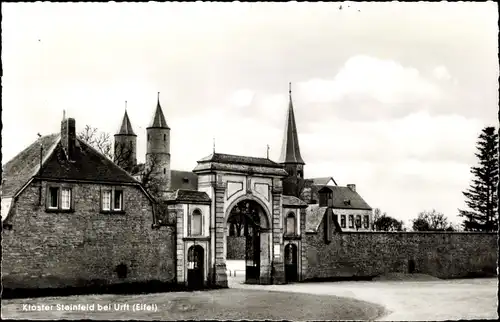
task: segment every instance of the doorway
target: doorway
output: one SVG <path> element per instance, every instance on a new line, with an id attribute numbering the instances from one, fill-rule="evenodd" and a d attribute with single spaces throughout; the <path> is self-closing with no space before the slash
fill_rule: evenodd
<path id="1" fill-rule="evenodd" d="M 203 288 L 204 282 L 204 250 L 202 246 L 198 245 L 194 245 L 189 248 L 188 253 L 188 274 L 187 278 L 188 282 L 188 288 L 193 289 L 199 289 Z"/>
<path id="2" fill-rule="evenodd" d="M 287 283 L 292 282 L 297 282 L 298 280 L 298 256 L 297 247 L 294 243 L 290 243 L 286 245 L 285 250 L 285 278 Z"/>

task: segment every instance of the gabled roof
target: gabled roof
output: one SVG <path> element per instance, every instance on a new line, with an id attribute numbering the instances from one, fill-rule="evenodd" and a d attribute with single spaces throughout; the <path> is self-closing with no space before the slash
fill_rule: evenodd
<path id="1" fill-rule="evenodd" d="M 2 198 L 12 197 L 39 171 L 40 165 L 40 151 L 42 146 L 42 160 L 46 160 L 53 151 L 60 139 L 60 135 L 56 133 L 42 137 L 38 139 L 8 162 L 6 163 L 2 172 Z"/>
<path id="2" fill-rule="evenodd" d="M 318 190 L 320 192 L 327 189 L 332 191 L 333 203 L 333 208 L 342 209 L 353 209 L 372 210 L 372 209 L 357 192 L 355 192 L 348 187 L 334 186 L 324 186 Z M 349 201 L 348 203 L 344 201 Z"/>
<path id="3" fill-rule="evenodd" d="M 283 195 L 282 200 L 282 204 L 285 208 L 285 206 L 290 206 L 304 208 L 308 206 L 308 204 L 300 199 L 294 196 Z"/>
<path id="4" fill-rule="evenodd" d="M 72 162 L 68 161 L 60 141 L 60 134 L 53 134 L 40 138 L 6 164 L 3 174 L 2 197 L 11 197 L 17 194 L 20 190 L 32 177 L 36 176 L 46 179 L 72 180 L 110 183 L 116 183 L 139 184 L 136 180 L 125 171 L 80 139 L 77 139 Z M 40 171 L 40 143 L 44 147 L 43 151 L 42 166 Z"/>
<path id="5" fill-rule="evenodd" d="M 169 129 L 169 128 L 166 122 L 161 106 L 160 107 L 159 96 L 158 99 L 157 104 L 154 116 L 148 128 L 162 128 Z"/>
<path id="6" fill-rule="evenodd" d="M 195 173 L 188 171 L 171 170 L 171 184 L 170 189 L 173 190 L 179 189 L 186 190 L 198 190 L 198 177 Z"/>
<path id="7" fill-rule="evenodd" d="M 169 202 L 185 203 L 206 204 L 210 204 L 211 200 L 207 193 L 199 191 L 179 189 L 174 191 L 167 194 L 166 201 Z"/>
<path id="8" fill-rule="evenodd" d="M 294 115 L 292 99 L 291 94 L 291 88 L 290 86 L 289 95 L 289 105 L 287 114 L 286 119 L 284 137 L 283 139 L 281 155 L 279 161 L 281 163 L 292 163 L 305 164 L 301 156 L 299 144 L 298 137 L 297 129 Z"/>
<path id="9" fill-rule="evenodd" d="M 310 204 L 306 209 L 306 224 L 305 226 L 306 232 L 317 232 L 318 228 L 322 221 L 325 213 L 327 209 L 327 207 L 319 207 L 319 204 Z"/>
<path id="10" fill-rule="evenodd" d="M 198 161 L 198 164 L 193 171 L 195 173 L 218 171 L 222 171 L 242 173 L 255 173 L 283 177 L 288 175 L 281 165 L 265 158 L 252 157 L 231 155 L 227 154 L 214 153 Z"/>
<path id="11" fill-rule="evenodd" d="M 129 118 L 128 115 L 127 111 L 125 111 L 121 126 L 117 134 L 115 135 L 124 135 L 137 136 L 134 132 Z"/>
<path id="12" fill-rule="evenodd" d="M 311 178 L 306 180 L 312 180 L 313 184 L 317 185 L 321 185 L 322 186 L 327 185 L 330 180 L 332 180 L 337 186 L 337 184 L 333 178 L 334 177 L 321 177 L 317 178 Z"/>

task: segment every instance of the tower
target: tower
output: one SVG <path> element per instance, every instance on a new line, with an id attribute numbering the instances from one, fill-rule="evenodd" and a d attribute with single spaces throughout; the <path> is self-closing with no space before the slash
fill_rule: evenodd
<path id="1" fill-rule="evenodd" d="M 283 180 L 283 194 L 287 195 L 291 195 L 299 197 L 302 183 L 304 182 L 304 167 L 305 163 L 301 157 L 296 124 L 294 114 L 291 91 L 291 82 L 289 85 L 289 104 L 286 118 L 284 135 L 280 160 L 279 161 L 284 167 L 288 174 L 288 177 Z"/>
<path id="2" fill-rule="evenodd" d="M 134 132 L 128 115 L 126 106 L 127 102 L 125 102 L 125 111 L 121 126 L 118 132 L 114 136 L 114 162 L 121 167 L 127 171 L 132 172 L 134 168 L 137 164 L 137 156 L 136 152 L 137 142 L 137 136 Z"/>
<path id="3" fill-rule="evenodd" d="M 170 188 L 171 179 L 170 166 L 170 129 L 167 124 L 159 101 L 159 92 L 156 109 L 150 126 L 146 128 L 147 134 L 147 141 L 146 164 L 148 169 L 152 169 L 155 178 L 157 182 L 155 183 L 160 186 L 156 188 L 160 191 L 168 191 Z"/>

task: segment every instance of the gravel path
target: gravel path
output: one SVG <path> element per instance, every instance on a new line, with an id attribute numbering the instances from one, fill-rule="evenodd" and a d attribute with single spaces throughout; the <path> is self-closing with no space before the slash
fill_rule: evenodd
<path id="1" fill-rule="evenodd" d="M 438 320 L 475 319 L 497 319 L 497 278 L 429 281 L 382 281 L 304 283 L 281 285 L 242 285 L 243 277 L 230 279 L 230 287 L 236 288 L 255 289 L 270 291 L 278 291 L 340 296 L 353 298 L 379 304 L 385 307 L 388 313 L 379 319 L 388 321 L 403 320 L 421 321 Z"/>

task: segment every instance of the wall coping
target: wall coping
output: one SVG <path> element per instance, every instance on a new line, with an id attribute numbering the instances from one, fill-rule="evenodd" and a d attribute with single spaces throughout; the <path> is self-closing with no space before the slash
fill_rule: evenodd
<path id="1" fill-rule="evenodd" d="M 418 232 L 410 231 L 356 231 L 347 231 L 343 232 L 339 232 L 338 235 L 347 234 L 390 234 L 394 235 L 396 234 L 419 235 L 433 234 L 460 235 L 498 235 L 497 232 L 465 232 L 459 231 L 461 232 L 445 231 L 416 231 Z"/>

